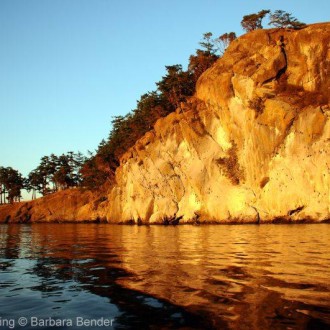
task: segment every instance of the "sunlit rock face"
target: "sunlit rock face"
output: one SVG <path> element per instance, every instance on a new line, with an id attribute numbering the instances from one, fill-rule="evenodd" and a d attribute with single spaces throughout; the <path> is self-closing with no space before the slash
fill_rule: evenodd
<path id="1" fill-rule="evenodd" d="M 116 184 L 105 197 L 106 187 L 97 192 L 81 191 L 77 189 L 68 189 L 31 202 L 0 206 L 0 222 L 14 222 L 104 220 L 111 222 L 157 223 L 212 222 L 228 222 L 313 221 L 318 222 L 330 219 L 330 55 L 330 23 L 312 25 L 297 31 L 284 29 L 258 30 L 243 36 L 233 42 L 222 58 L 199 78 L 195 96 L 181 105 L 179 109 L 165 118 L 158 120 L 154 128 L 135 144 L 121 159 L 121 164 L 116 173 Z"/>
<path id="2" fill-rule="evenodd" d="M 101 206 L 96 197 L 92 193 L 87 191 L 83 192 L 77 189 L 67 189 L 32 201 L 3 205 L 0 206 L 0 222 L 51 222 L 74 221 L 89 221 L 98 219 L 96 209 L 97 204 L 101 210 Z"/>
<path id="3" fill-rule="evenodd" d="M 109 193 L 108 206 L 99 211 L 99 216 L 111 222 L 141 221 L 145 223 L 164 223 L 173 221 L 224 222 L 265 222 L 277 219 L 322 221 L 330 218 L 330 119 L 329 97 L 330 93 L 330 24 L 315 24 L 301 30 L 287 30 L 281 29 L 259 30 L 243 36 L 233 42 L 222 58 L 211 68 L 204 73 L 198 81 L 196 95 L 174 113 L 158 121 L 153 130 L 136 143 L 122 158 L 116 174 L 117 183 Z"/>

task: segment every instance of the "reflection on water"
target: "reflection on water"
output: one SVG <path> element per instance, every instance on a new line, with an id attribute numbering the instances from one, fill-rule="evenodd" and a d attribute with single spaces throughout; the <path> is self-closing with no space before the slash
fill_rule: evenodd
<path id="1" fill-rule="evenodd" d="M 100 224 L 42 224 L 38 225 L 0 225 L 0 315 L 3 319 L 36 316 L 40 318 L 73 318 L 79 316 L 87 318 L 112 318 L 116 329 L 275 329 L 330 329 L 330 225 L 275 225 L 203 226 L 153 227 L 119 226 Z"/>

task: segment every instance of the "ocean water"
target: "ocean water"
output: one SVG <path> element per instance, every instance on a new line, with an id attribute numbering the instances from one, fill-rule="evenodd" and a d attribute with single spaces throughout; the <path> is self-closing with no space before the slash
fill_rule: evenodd
<path id="1" fill-rule="evenodd" d="M 330 224 L 278 225 L 211 225 L 195 226 L 191 225 L 175 226 L 126 226 L 102 224 L 33 224 L 29 225 L 0 225 L 0 329 L 210 329 L 330 329 Z"/>

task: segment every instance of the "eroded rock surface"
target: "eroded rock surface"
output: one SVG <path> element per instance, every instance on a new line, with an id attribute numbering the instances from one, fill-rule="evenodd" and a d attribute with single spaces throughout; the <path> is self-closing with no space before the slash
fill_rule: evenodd
<path id="1" fill-rule="evenodd" d="M 280 29 L 258 30 L 243 36 L 233 42 L 223 57 L 199 79 L 195 96 L 168 117 L 158 120 L 153 130 L 140 139 L 121 159 L 121 164 L 116 173 L 116 184 L 105 197 L 96 199 L 91 193 L 69 192 L 13 207 L 11 213 L 0 207 L 1 220 L 16 221 L 27 219 L 31 221 L 46 220 L 75 220 L 102 219 L 112 222 L 172 223 L 193 221 L 198 222 L 267 222 L 276 220 L 299 221 L 322 221 L 330 219 L 330 108 L 329 104 L 330 86 L 330 23 L 312 25 L 298 31 Z M 53 204 L 58 206 L 51 210 L 46 210 Z"/>
<path id="2" fill-rule="evenodd" d="M 317 24 L 298 31 L 277 29 L 256 31 L 246 35 L 233 42 L 223 57 L 199 79 L 196 95 L 179 110 L 156 123 L 155 129 L 138 142 L 122 159 L 122 163 L 117 172 L 117 184 L 110 193 L 111 204 L 106 215 L 112 221 L 140 220 L 151 223 L 176 220 L 185 221 L 209 221 L 224 222 L 239 221 L 246 222 L 271 221 L 275 219 L 321 221 L 329 218 L 330 197 L 329 193 L 330 139 L 329 105 L 330 85 L 330 24 Z"/>

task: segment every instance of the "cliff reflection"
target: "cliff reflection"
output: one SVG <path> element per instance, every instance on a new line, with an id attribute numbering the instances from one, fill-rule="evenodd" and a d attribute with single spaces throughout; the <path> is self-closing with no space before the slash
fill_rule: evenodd
<path id="1" fill-rule="evenodd" d="M 116 317 L 116 329 L 144 328 L 239 329 L 281 329 L 286 328 L 327 329 L 330 324 L 330 244 L 328 240 L 330 225 L 320 225 L 317 238 L 310 229 L 314 225 L 286 226 L 206 226 L 150 227 L 70 224 L 60 225 L 45 224 L 28 226 L 0 226 L 0 252 L 1 264 L 4 270 L 4 280 L 12 290 L 29 290 L 29 305 L 34 304 L 34 308 L 49 308 L 44 313 L 54 310 L 63 315 L 83 313 L 87 315 L 111 315 Z M 12 268 L 22 279 L 21 283 L 14 283 Z M 13 299 L 9 289 L 6 293 L 8 299 Z M 12 300 L 12 305 L 17 304 L 17 300 Z"/>
<path id="2" fill-rule="evenodd" d="M 211 318 L 216 326 L 224 319 L 232 329 L 244 328 L 253 329 L 275 329 L 287 326 L 300 327 L 317 325 L 321 327 L 325 319 L 329 323 L 330 311 L 329 307 L 330 261 L 328 236 L 330 227 L 325 224 L 317 242 L 308 226 L 222 226 L 216 227 L 212 226 L 151 227 L 133 227 L 126 230 L 131 232 L 121 242 L 121 246 L 125 248 L 126 253 L 121 255 L 125 268 L 137 274 L 133 282 L 131 278 L 119 280 L 122 284 L 130 288 L 164 298 L 191 311 L 198 311 Z M 310 259 L 308 254 L 318 250 L 319 258 Z M 135 236 L 139 239 L 128 239 Z"/>
<path id="3" fill-rule="evenodd" d="M 19 255 L 18 251 L 22 251 L 21 256 L 29 259 L 21 275 L 31 277 L 28 284 L 19 283 L 11 273 L 10 278 L 0 277 L 0 282 L 4 282 L 9 289 L 0 301 L 2 309 L 2 315 L 15 316 L 5 308 L 4 298 L 6 298 L 11 311 L 18 301 L 13 302 L 11 292 L 29 291 L 41 294 L 41 301 L 36 299 L 36 295 L 32 293 L 29 304 L 25 304 L 18 312 L 47 317 L 55 314 L 50 310 L 57 310 L 55 316 L 65 318 L 83 315 L 93 317 L 108 317 L 115 318 L 115 329 L 146 328 L 185 328 L 198 329 L 213 328 L 212 324 L 201 316 L 187 311 L 182 307 L 144 293 L 124 287 L 117 280 L 134 276 L 123 268 L 121 258 L 117 253 L 126 253 L 117 245 L 113 245 L 113 234 L 118 239 L 119 232 L 112 233 L 107 227 L 99 226 L 69 225 L 62 226 L 52 225 L 35 225 L 33 226 L 16 226 L 17 234 L 14 239 L 5 241 L 0 250 L 0 258 L 11 258 L 7 267 L 22 268 L 15 260 Z M 97 300 L 91 305 L 91 297 L 80 293 L 87 291 L 100 297 L 107 298 L 107 303 Z M 1 233 L 4 238 L 9 238 L 8 234 Z M 75 297 L 79 297 L 79 301 L 75 301 Z M 25 301 L 26 296 L 20 300 Z M 19 244 L 23 240 L 25 244 Z M 6 262 L 0 263 L 5 266 Z"/>

